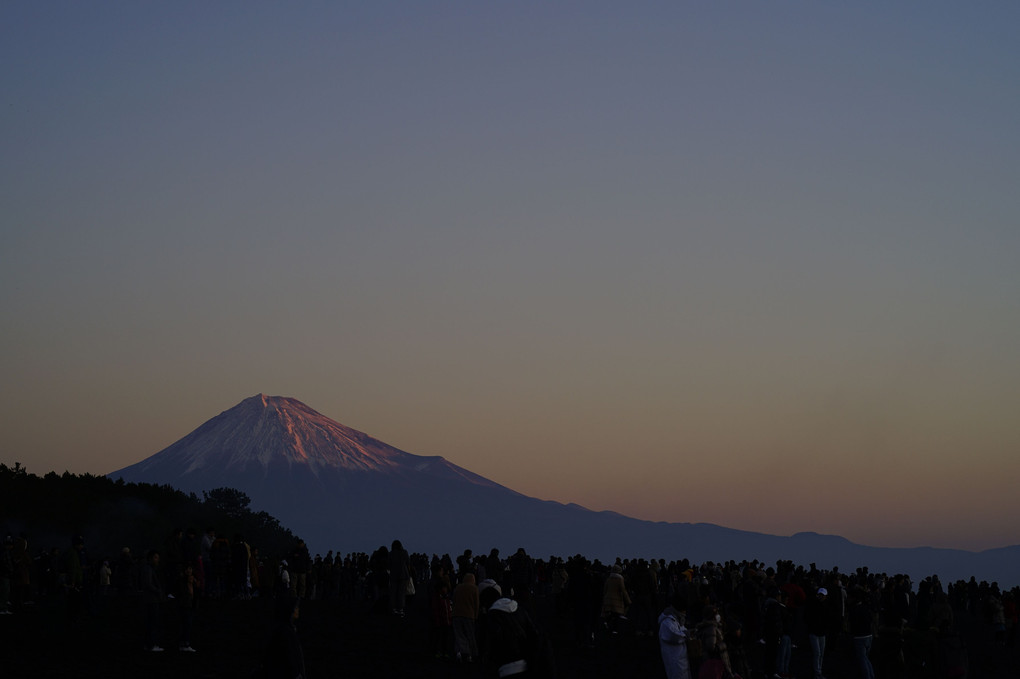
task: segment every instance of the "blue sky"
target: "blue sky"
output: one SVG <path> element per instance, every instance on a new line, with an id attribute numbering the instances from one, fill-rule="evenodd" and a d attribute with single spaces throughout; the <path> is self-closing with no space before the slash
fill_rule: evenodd
<path id="1" fill-rule="evenodd" d="M 242 399 L 260 392 L 297 398 L 330 417 L 413 453 L 438 455 L 527 494 L 658 520 L 701 521 L 782 534 L 814 529 L 870 544 L 993 547 L 1016 542 L 1020 395 L 1020 228 L 1020 60 L 1016 4 L 750 3 L 42 3 L 12 2 L 0 7 L 0 320 L 0 458 L 31 469 L 105 473 L 151 455 Z"/>

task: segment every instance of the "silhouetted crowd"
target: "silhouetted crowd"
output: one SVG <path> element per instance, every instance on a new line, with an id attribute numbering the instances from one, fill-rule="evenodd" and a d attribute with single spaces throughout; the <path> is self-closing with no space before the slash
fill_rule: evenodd
<path id="1" fill-rule="evenodd" d="M 484 666 L 483 676 L 556 676 L 556 650 L 547 629 L 551 623 L 568 632 L 556 640 L 576 648 L 613 648 L 623 640 L 647 638 L 649 647 L 656 643 L 667 679 L 783 678 L 795 675 L 823 679 L 826 674 L 872 678 L 969 676 L 975 634 L 984 649 L 1013 649 L 1017 641 L 1017 588 L 1002 592 L 996 583 L 960 581 L 944 586 L 935 575 L 914 584 L 908 576 L 870 572 L 865 566 L 850 573 L 784 562 L 768 565 L 755 561 L 693 564 L 686 561 L 620 559 L 607 564 L 581 556 L 533 558 L 522 548 L 505 557 L 496 548 L 480 555 L 467 550 L 455 557 L 409 553 L 398 540 L 371 553 L 312 555 L 300 539 L 287 554 L 265 556 L 238 534 L 229 539 L 210 528 L 199 534 L 195 529 L 177 530 L 143 556 L 124 550 L 92 560 L 80 535 L 65 548 L 48 548 L 31 555 L 27 535 L 5 537 L 0 562 L 0 615 L 16 615 L 35 600 L 61 598 L 71 621 L 102 608 L 108 597 L 129 597 L 138 601 L 140 644 L 148 652 L 162 652 L 161 640 L 174 638 L 181 653 L 196 652 L 191 633 L 203 599 L 273 599 L 273 632 L 264 649 L 266 676 L 304 677 L 304 659 L 296 624 L 302 600 L 362 603 L 381 615 L 405 617 L 411 600 L 427 601 L 428 646 L 436 661 Z"/>

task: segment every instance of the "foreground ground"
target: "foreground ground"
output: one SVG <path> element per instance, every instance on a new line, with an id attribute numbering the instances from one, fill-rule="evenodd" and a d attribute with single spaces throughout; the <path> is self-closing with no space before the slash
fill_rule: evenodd
<path id="1" fill-rule="evenodd" d="M 161 654 L 142 651 L 141 618 L 136 602 L 112 597 L 95 601 L 73 620 L 62 600 L 43 601 L 24 608 L 18 615 L 0 616 L 0 678 L 76 677 L 123 678 L 157 677 L 248 678 L 258 676 L 264 643 L 268 635 L 271 601 L 204 601 L 196 617 L 193 638 L 196 654 L 178 652 L 174 603 L 165 604 Z M 430 641 L 426 600 L 415 596 L 406 618 L 397 618 L 364 602 L 308 601 L 303 604 L 298 625 L 309 677 L 415 678 L 447 677 L 469 679 L 496 676 L 485 664 L 459 665 L 447 659 L 436 659 Z M 574 641 L 568 622 L 552 614 L 548 601 L 536 600 L 535 615 L 552 640 L 559 679 L 611 677 L 664 678 L 656 640 L 652 637 L 631 635 L 602 639 L 594 647 Z M 971 661 L 968 677 L 1013 678 L 1020 676 L 1017 648 L 995 647 L 976 623 L 965 637 Z M 856 676 L 846 645 L 831 642 L 826 673 L 831 679 L 850 679 Z M 934 669 L 918 663 L 896 674 L 884 669 L 876 657 L 880 677 L 939 677 Z M 791 668 L 796 676 L 807 678 L 807 648 L 796 648 Z"/>

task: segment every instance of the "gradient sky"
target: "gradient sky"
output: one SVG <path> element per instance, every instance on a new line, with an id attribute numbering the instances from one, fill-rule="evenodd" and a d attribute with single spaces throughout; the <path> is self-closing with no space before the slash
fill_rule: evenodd
<path id="1" fill-rule="evenodd" d="M 872 545 L 986 548 L 1020 543 L 1020 3 L 616 2 L 100 3 L 10 1 L 0 7 L 0 460 L 30 470 L 106 473 L 152 455 L 244 398 L 260 393 L 296 397 L 327 416 L 417 455 L 439 455 L 523 493 L 654 520 L 704 522 L 778 534 L 818 530 Z"/>

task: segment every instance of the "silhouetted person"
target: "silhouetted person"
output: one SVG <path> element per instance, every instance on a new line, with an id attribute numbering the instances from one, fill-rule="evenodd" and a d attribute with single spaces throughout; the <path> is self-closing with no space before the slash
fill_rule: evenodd
<path id="1" fill-rule="evenodd" d="M 67 598 L 68 619 L 74 624 L 78 621 L 83 612 L 86 557 L 85 556 L 85 542 L 83 536 L 73 536 L 71 548 L 64 557 L 64 574 Z"/>
<path id="2" fill-rule="evenodd" d="M 610 634 L 617 634 L 620 621 L 626 619 L 627 612 L 632 602 L 626 587 L 621 566 L 613 565 L 610 574 L 604 583 L 602 602 L 602 616 Z"/>
<path id="3" fill-rule="evenodd" d="M 172 533 L 168 536 L 161 555 L 162 570 L 164 575 L 164 588 L 170 591 L 174 591 L 182 572 L 183 553 L 182 549 L 183 543 L 183 529 L 175 528 Z"/>
<path id="4" fill-rule="evenodd" d="M 874 679 L 875 675 L 870 658 L 873 636 L 873 614 L 868 599 L 868 595 L 866 591 L 861 590 L 855 593 L 855 601 L 850 611 L 849 617 L 850 633 L 853 639 L 854 653 L 861 679 Z"/>
<path id="5" fill-rule="evenodd" d="M 499 556 L 499 550 L 493 547 L 485 561 L 485 569 L 487 578 L 503 585 L 504 581 L 504 568 L 501 560 Z"/>
<path id="6" fill-rule="evenodd" d="M 450 582 L 440 565 L 440 572 L 430 583 L 430 603 L 432 618 L 432 627 L 430 628 L 431 644 L 437 658 L 446 658 L 450 655 L 453 645 L 452 601 L 450 597 Z"/>
<path id="7" fill-rule="evenodd" d="M 278 597 L 275 601 L 271 635 L 266 649 L 265 666 L 267 679 L 304 679 L 305 673 L 303 651 L 298 638 L 295 623 L 299 616 L 300 599 L 289 594 Z"/>
<path id="8" fill-rule="evenodd" d="M 241 534 L 235 533 L 231 546 L 229 588 L 231 596 L 243 599 L 247 599 L 250 593 L 248 585 L 248 574 L 250 554 L 248 545 Z"/>
<path id="9" fill-rule="evenodd" d="M 206 596 L 210 595 L 214 578 L 212 558 L 212 553 L 213 545 L 216 540 L 216 530 L 212 527 L 207 527 L 203 536 L 200 541 L 200 558 L 202 566 L 202 571 L 201 580 L 205 584 Z"/>
<path id="10" fill-rule="evenodd" d="M 764 653 L 762 664 L 764 675 L 770 677 L 779 673 L 779 649 L 784 627 L 783 606 L 780 601 L 781 591 L 773 584 L 768 591 L 768 596 L 763 607 L 762 620 L 762 638 L 764 642 Z"/>
<path id="11" fill-rule="evenodd" d="M 478 654 L 475 631 L 476 621 L 478 617 L 480 605 L 479 600 L 479 592 L 473 573 L 468 572 L 463 575 L 462 582 L 454 589 L 452 600 L 452 619 L 456 659 L 471 662 Z"/>
<path id="12" fill-rule="evenodd" d="M 521 546 L 509 559 L 509 578 L 512 586 L 514 599 L 524 607 L 530 607 L 532 585 L 535 581 L 535 567 L 532 559 L 525 551 Z"/>
<path id="13" fill-rule="evenodd" d="M 8 534 L 3 541 L 2 551 L 0 551 L 0 614 L 4 615 L 8 615 L 12 613 L 8 606 L 12 589 L 14 570 L 13 559 L 12 555 L 14 545 L 13 538 Z"/>
<path id="14" fill-rule="evenodd" d="M 299 598 L 305 598 L 307 591 L 307 584 L 308 574 L 311 569 L 312 560 L 308 549 L 304 540 L 299 539 L 291 555 L 289 562 L 291 573 L 291 593 Z"/>
<path id="15" fill-rule="evenodd" d="M 601 609 L 601 592 L 596 583 L 589 563 L 584 557 L 577 555 L 569 560 L 567 564 L 568 577 L 566 590 L 569 606 L 572 612 L 572 618 L 575 641 L 580 645 L 589 646 L 593 643 L 593 631 Z"/>
<path id="16" fill-rule="evenodd" d="M 391 612 L 401 617 L 405 615 L 405 602 L 408 586 L 411 576 L 410 556 L 399 540 L 393 540 L 391 547 L 388 566 L 389 576 L 389 597 Z"/>
<path id="17" fill-rule="evenodd" d="M 805 610 L 805 624 L 812 656 L 812 667 L 814 679 L 823 679 L 823 666 L 826 644 L 828 625 L 829 608 L 827 604 L 828 591 L 824 588 L 819 588 L 813 597 L 808 600 Z"/>
<path id="18" fill-rule="evenodd" d="M 457 565 L 457 577 L 462 581 L 465 573 L 471 572 L 472 574 L 476 574 L 471 549 L 466 549 L 463 553 L 457 557 L 456 561 Z"/>
<path id="19" fill-rule="evenodd" d="M 21 606 L 30 601 L 32 561 L 29 551 L 27 535 L 24 531 L 14 540 L 12 555 L 13 566 L 12 591 L 12 600 L 15 610 L 19 610 Z"/>
<path id="20" fill-rule="evenodd" d="M 189 527 L 185 533 L 181 543 L 182 561 L 193 566 L 194 574 L 197 579 L 201 574 L 197 571 L 200 567 L 201 545 L 201 540 L 198 536 L 195 527 Z"/>
<path id="21" fill-rule="evenodd" d="M 655 609 L 656 581 L 653 573 L 644 559 L 639 559 L 628 572 L 628 581 L 631 587 L 631 594 L 633 602 L 630 613 L 637 635 L 652 634 L 653 627 L 657 627 L 657 617 Z"/>
<path id="22" fill-rule="evenodd" d="M 135 562 L 131 555 L 130 547 L 123 547 L 116 561 L 112 567 L 112 583 L 119 596 L 125 597 L 131 594 L 136 582 L 135 573 Z"/>
<path id="23" fill-rule="evenodd" d="M 180 617 L 180 627 L 179 650 L 183 652 L 193 652 L 196 650 L 191 645 L 191 632 L 194 618 L 194 614 L 198 599 L 197 594 L 197 583 L 193 566 L 189 563 L 185 563 L 181 574 L 178 579 L 177 598 L 177 604 Z"/>
<path id="24" fill-rule="evenodd" d="M 158 551 L 152 549 L 147 556 L 147 561 L 141 572 L 140 587 L 144 626 L 144 648 L 149 651 L 156 652 L 164 651 L 157 643 L 160 625 L 160 606 L 164 596 L 163 586 L 158 571 L 160 560 L 160 555 Z"/>

